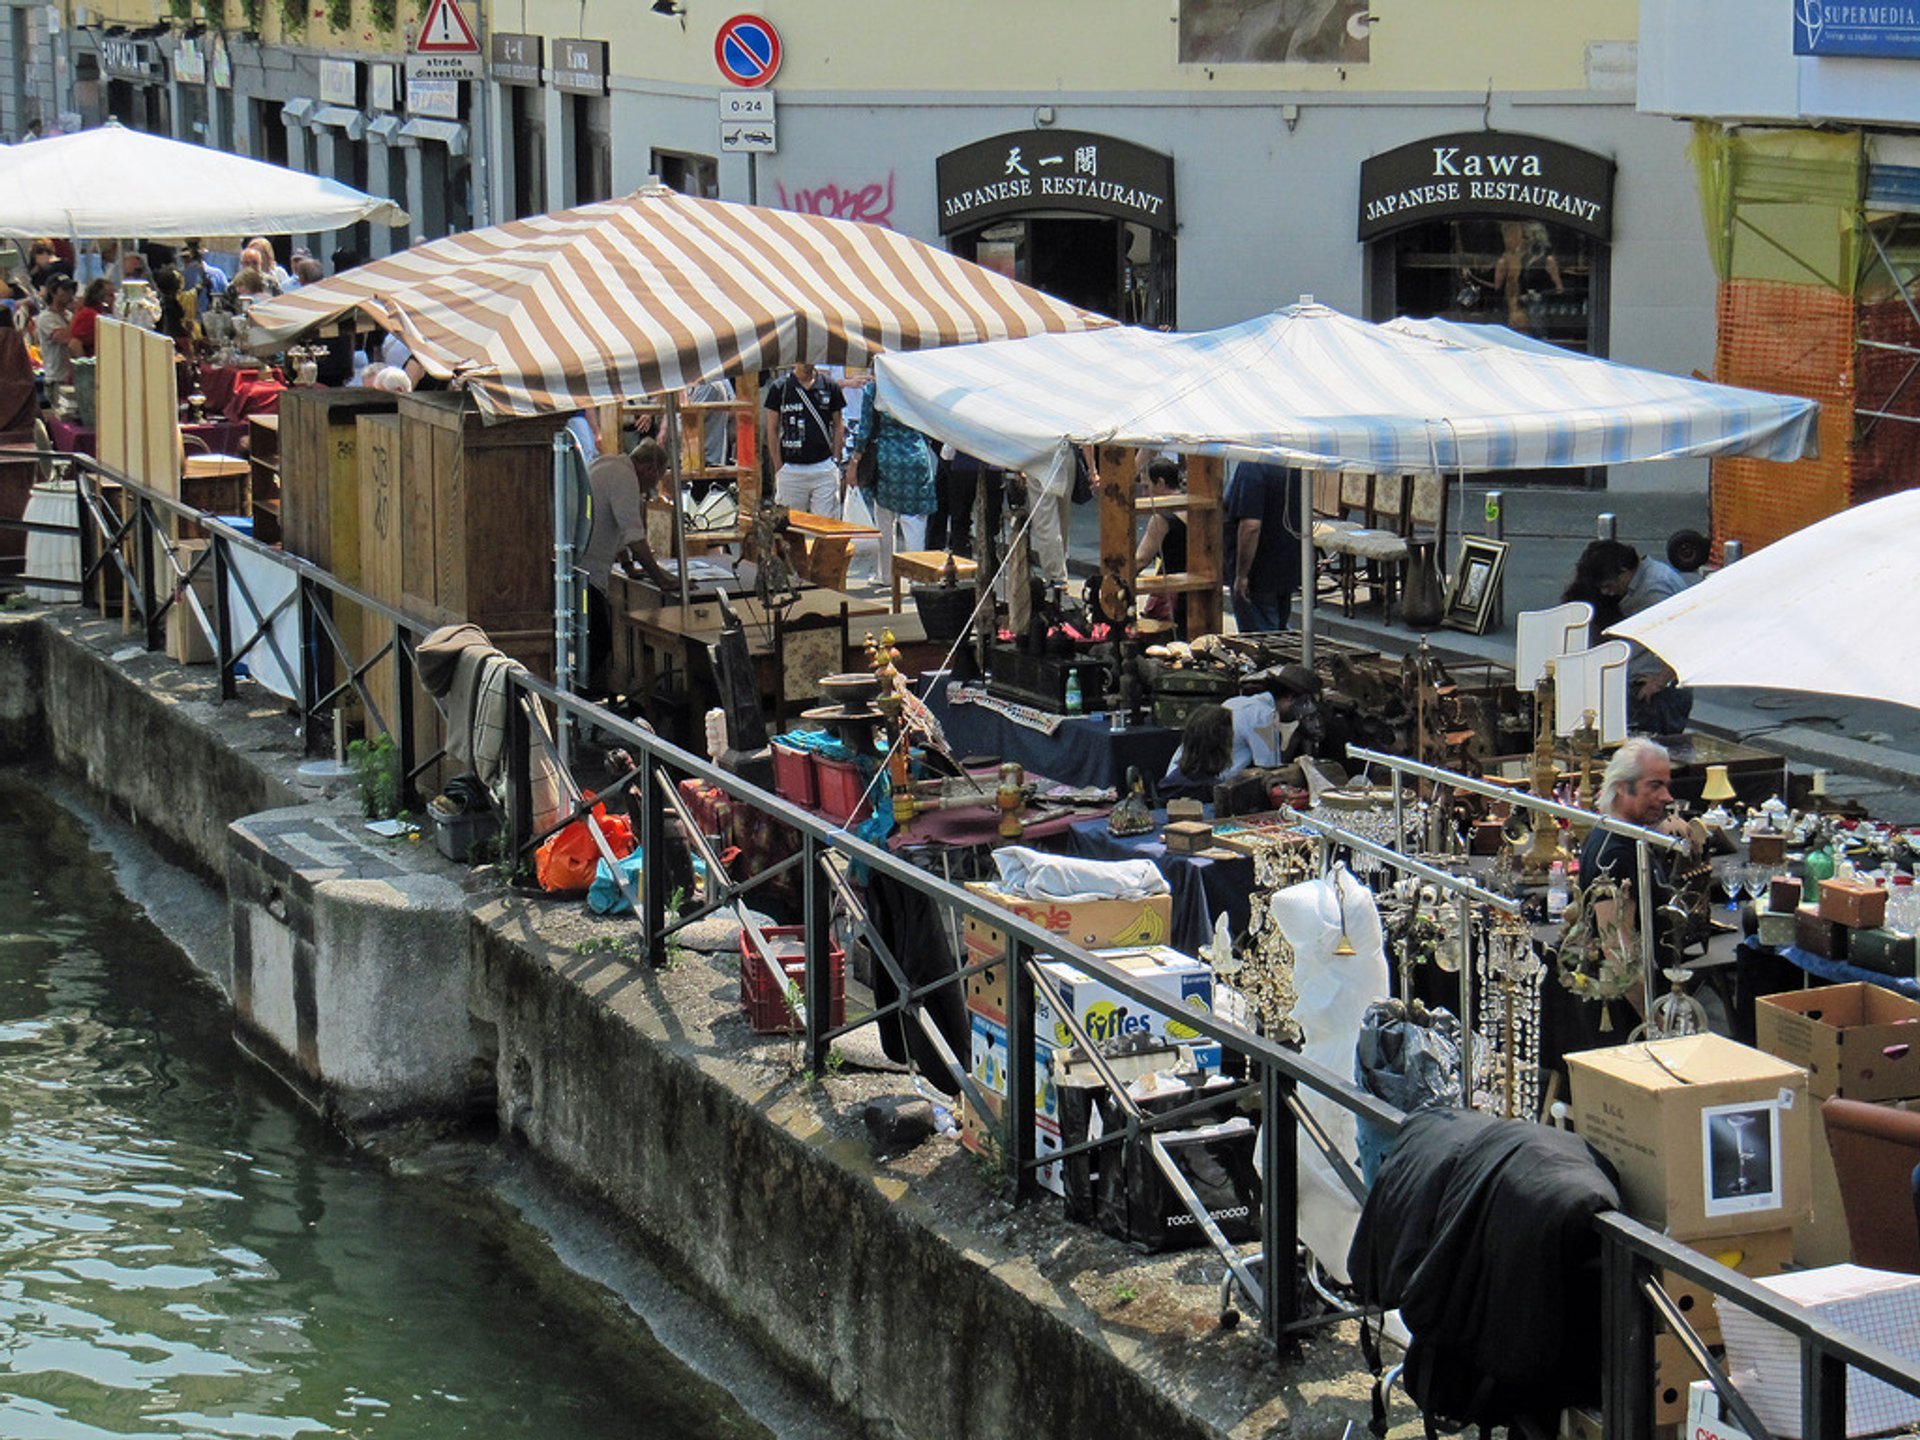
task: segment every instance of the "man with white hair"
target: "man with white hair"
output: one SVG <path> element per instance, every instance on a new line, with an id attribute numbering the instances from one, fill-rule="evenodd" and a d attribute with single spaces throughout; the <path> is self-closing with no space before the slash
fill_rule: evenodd
<path id="1" fill-rule="evenodd" d="M 1624 741 L 1606 765 L 1596 806 L 1600 813 L 1646 828 L 1693 839 L 1687 823 L 1670 815 L 1672 770 L 1669 752 L 1662 745 L 1641 736 Z M 1632 840 L 1596 826 L 1588 835 L 1580 856 L 1581 881 L 1589 883 L 1596 874 L 1604 874 L 1615 880 L 1637 879 L 1636 845 Z M 1652 875 L 1655 903 L 1663 903 L 1672 893 L 1660 880 L 1661 864 Z"/>

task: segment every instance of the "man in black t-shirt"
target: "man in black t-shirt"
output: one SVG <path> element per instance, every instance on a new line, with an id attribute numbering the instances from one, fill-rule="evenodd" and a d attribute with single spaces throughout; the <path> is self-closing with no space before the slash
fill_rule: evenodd
<path id="1" fill-rule="evenodd" d="M 845 482 L 838 460 L 844 446 L 844 397 L 836 384 L 819 374 L 811 363 L 803 362 L 768 389 L 762 406 L 766 414 L 764 433 L 768 454 L 778 461 L 774 499 L 791 509 L 839 519 Z"/>

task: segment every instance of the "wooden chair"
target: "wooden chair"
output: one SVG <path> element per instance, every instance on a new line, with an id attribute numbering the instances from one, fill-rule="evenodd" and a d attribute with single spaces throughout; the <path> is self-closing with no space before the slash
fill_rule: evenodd
<path id="1" fill-rule="evenodd" d="M 782 613 L 775 616 L 772 641 L 775 676 L 774 694 L 776 726 L 785 731 L 802 710 L 823 703 L 818 681 L 824 676 L 845 671 L 848 642 L 849 609 L 844 603 L 834 612 L 804 615 L 790 619 Z"/>

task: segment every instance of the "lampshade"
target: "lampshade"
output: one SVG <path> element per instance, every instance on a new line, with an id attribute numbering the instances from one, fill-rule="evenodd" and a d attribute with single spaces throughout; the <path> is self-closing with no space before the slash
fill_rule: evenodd
<path id="1" fill-rule="evenodd" d="M 1706 778 L 1701 794 L 1703 800 L 1719 802 L 1735 798 L 1736 792 L 1729 779 L 1728 768 L 1725 764 L 1713 764 L 1708 767 Z"/>

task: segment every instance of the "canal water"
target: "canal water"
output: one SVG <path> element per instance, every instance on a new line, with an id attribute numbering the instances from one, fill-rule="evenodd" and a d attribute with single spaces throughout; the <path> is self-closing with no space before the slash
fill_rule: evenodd
<path id="1" fill-rule="evenodd" d="M 638 1436 L 698 1440 L 828 1433 L 820 1417 L 763 1423 L 721 1385 L 681 1363 L 604 1290 L 563 1269 L 536 1233 L 470 1188 L 406 1172 L 352 1149 L 234 1051 L 219 999 L 139 908 L 122 896 L 87 827 L 18 774 L 0 773 L 0 1433 L 8 1440 L 78 1437 L 519 1437 L 576 1440 Z"/>

